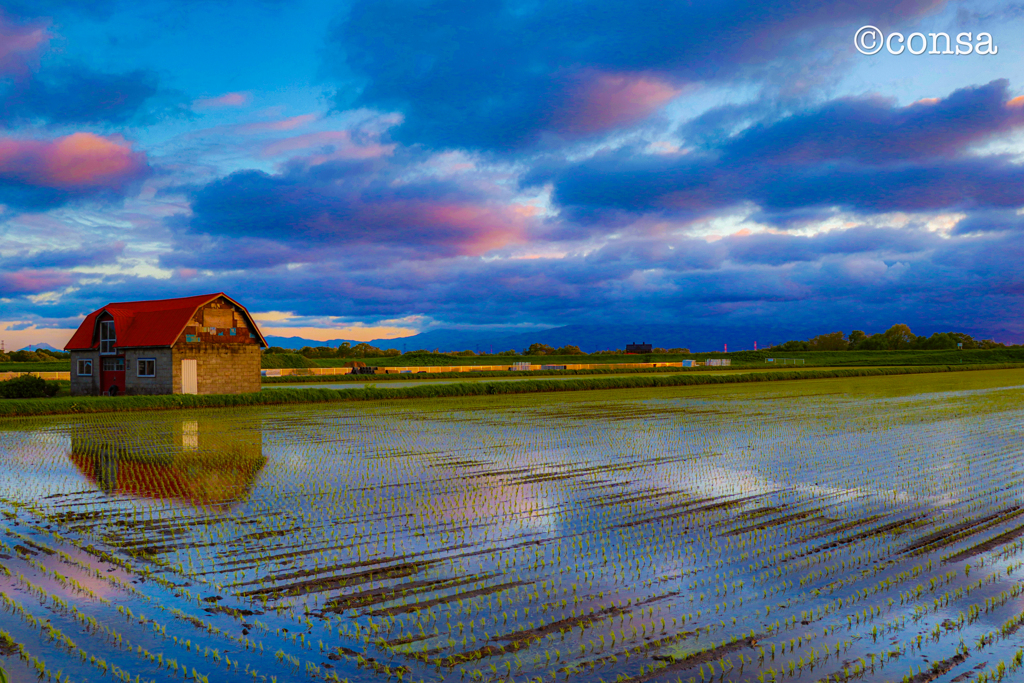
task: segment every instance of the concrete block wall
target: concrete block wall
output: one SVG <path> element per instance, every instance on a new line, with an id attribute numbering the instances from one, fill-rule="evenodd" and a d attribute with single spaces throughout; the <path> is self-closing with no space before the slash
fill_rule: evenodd
<path id="1" fill-rule="evenodd" d="M 181 393 L 182 384 L 181 375 L 181 360 L 186 359 L 195 359 L 197 367 L 197 386 L 199 394 L 221 394 L 258 392 L 261 388 L 260 371 L 261 352 L 259 345 L 249 344 L 231 344 L 186 343 L 176 345 L 173 350 L 172 373 L 172 393 Z"/>
<path id="2" fill-rule="evenodd" d="M 71 367 L 70 376 L 72 396 L 99 395 L 100 359 L 98 350 L 96 351 L 71 351 Z M 77 373 L 79 359 L 92 359 L 92 376 L 79 377 Z"/>
<path id="3" fill-rule="evenodd" d="M 129 395 L 143 395 L 166 394 L 172 393 L 173 387 L 173 355 L 170 348 L 152 348 L 150 349 L 126 349 L 124 353 L 127 367 L 125 381 L 125 392 Z M 143 358 L 156 360 L 156 377 L 138 377 L 138 371 L 139 367 L 138 360 Z"/>

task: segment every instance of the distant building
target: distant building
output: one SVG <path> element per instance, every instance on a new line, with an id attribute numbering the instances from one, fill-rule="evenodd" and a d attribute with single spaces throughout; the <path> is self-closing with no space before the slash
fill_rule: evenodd
<path id="1" fill-rule="evenodd" d="M 625 350 L 627 354 L 648 354 L 652 352 L 652 345 L 644 343 L 636 344 L 637 343 L 626 344 L 626 348 Z"/>
<path id="2" fill-rule="evenodd" d="M 112 303 L 89 314 L 65 347 L 71 354 L 71 395 L 164 394 L 222 394 L 260 391 L 261 348 L 268 346 L 246 308 L 223 293 L 174 299 Z"/>

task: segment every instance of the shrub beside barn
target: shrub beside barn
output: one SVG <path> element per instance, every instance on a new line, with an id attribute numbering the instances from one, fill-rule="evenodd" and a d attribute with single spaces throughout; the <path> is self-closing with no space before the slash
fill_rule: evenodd
<path id="1" fill-rule="evenodd" d="M 259 392 L 261 349 L 268 345 L 246 308 L 223 293 L 206 295 L 164 300 L 112 303 L 89 314 L 64 349 L 71 353 L 71 395 L 214 394 Z"/>

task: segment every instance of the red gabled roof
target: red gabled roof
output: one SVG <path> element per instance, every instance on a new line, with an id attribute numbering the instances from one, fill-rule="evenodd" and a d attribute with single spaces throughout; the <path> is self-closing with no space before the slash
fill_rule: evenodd
<path id="1" fill-rule="evenodd" d="M 96 329 L 97 319 L 104 313 L 109 313 L 114 320 L 118 347 L 137 347 L 170 346 L 174 344 L 198 308 L 220 297 L 224 297 L 242 310 L 261 344 L 266 347 L 266 342 L 246 308 L 223 293 L 162 300 L 112 303 L 89 314 L 64 348 L 68 351 L 97 348 L 98 344 Z"/>

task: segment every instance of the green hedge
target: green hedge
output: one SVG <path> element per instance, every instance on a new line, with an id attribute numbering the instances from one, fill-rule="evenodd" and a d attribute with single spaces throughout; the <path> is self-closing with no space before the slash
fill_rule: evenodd
<path id="1" fill-rule="evenodd" d="M 488 395 L 684 386 L 897 375 L 1017 368 L 1021 365 L 973 365 L 780 371 L 761 373 L 731 374 L 679 374 L 664 376 L 639 376 L 604 378 L 584 378 L 576 380 L 531 380 L 520 382 L 461 383 L 389 388 L 370 387 L 338 390 L 322 388 L 284 389 L 244 394 L 222 395 L 179 395 L 69 398 L 12 400 L 0 402 L 0 417 L 213 407 L 224 407 L 419 398 L 463 397 Z"/>
<path id="2" fill-rule="evenodd" d="M 5 381 L 0 381 L 0 399 L 22 399 L 55 397 L 62 386 L 57 382 L 48 382 L 34 375 L 24 375 Z"/>

